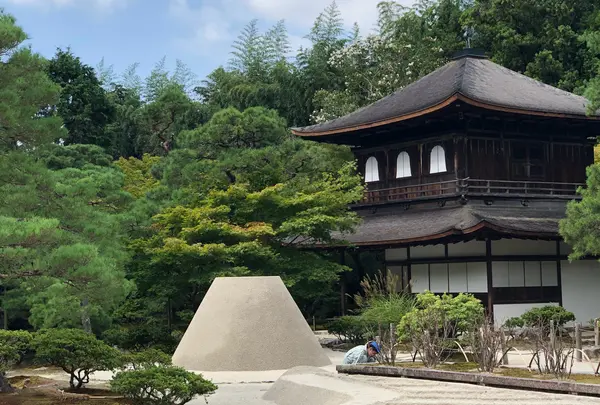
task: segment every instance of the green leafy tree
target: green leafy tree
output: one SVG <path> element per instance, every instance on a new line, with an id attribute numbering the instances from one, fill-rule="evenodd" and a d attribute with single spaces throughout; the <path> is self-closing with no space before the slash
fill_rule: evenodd
<path id="1" fill-rule="evenodd" d="M 330 293 L 344 267 L 336 263 L 326 254 L 296 249 L 301 246 L 332 240 L 340 231 L 350 231 L 357 222 L 357 217 L 348 208 L 348 204 L 360 198 L 364 187 L 349 159 L 348 149 L 305 142 L 291 137 L 284 122 L 275 112 L 259 108 L 251 108 L 242 112 L 232 109 L 224 110 L 214 115 L 210 122 L 195 130 L 182 133 L 177 142 L 180 148 L 175 150 L 156 167 L 161 183 L 159 188 L 169 192 L 170 203 L 153 219 L 152 232 L 132 243 L 134 260 L 129 268 L 130 275 L 136 282 L 138 300 L 147 297 L 155 305 L 160 302 L 173 317 L 181 310 L 194 308 L 214 278 L 219 275 L 281 275 L 299 301 L 313 302 Z M 137 315 L 130 320 L 139 327 L 128 330 L 134 333 L 142 328 L 150 334 L 150 327 Z M 178 322 L 169 315 L 163 324 L 174 325 Z"/>
<path id="2" fill-rule="evenodd" d="M 62 120 L 57 117 L 47 117 L 41 112 L 49 106 L 55 105 L 59 99 L 59 87 L 52 82 L 46 74 L 47 61 L 29 48 L 20 45 L 27 39 L 26 33 L 17 25 L 14 17 L 0 10 L 0 55 L 4 55 L 0 61 L 0 152 L 4 152 L 17 149 L 20 144 L 29 147 L 38 146 L 65 136 L 65 131 L 61 130 Z"/>
<path id="3" fill-rule="evenodd" d="M 93 335 L 78 329 L 49 329 L 37 332 L 33 341 L 37 360 L 44 364 L 55 366 L 60 368 L 70 376 L 69 382 L 72 389 L 80 389 L 89 382 L 89 375 L 97 371 L 111 371 L 121 367 L 122 359 L 120 352 L 99 340 Z"/>
<path id="4" fill-rule="evenodd" d="M 35 157 L 20 152 L 5 156 L 0 162 L 4 174 L 1 183 L 0 215 L 31 220 L 37 217 L 46 218 L 60 230 L 60 234 L 52 249 L 32 262 L 35 268 L 21 267 L 12 277 L 23 281 L 19 287 L 27 298 L 30 314 L 30 322 L 37 327 L 76 326 L 77 320 L 88 331 L 92 330 L 91 317 L 101 316 L 121 301 L 130 290 L 130 283 L 125 280 L 123 267 L 128 255 L 124 249 L 124 233 L 120 223 L 120 214 L 125 211 L 132 197 L 122 190 L 123 174 L 111 164 L 109 160 L 99 147 L 91 145 L 74 145 L 62 147 L 55 145 L 35 150 Z M 18 175 L 11 173 L 10 167 L 19 167 Z"/>
<path id="5" fill-rule="evenodd" d="M 66 50 L 59 49 L 48 65 L 47 70 L 50 78 L 61 87 L 60 101 L 55 107 L 55 112 L 61 117 L 68 132 L 68 136 L 64 140 L 65 144 L 81 143 L 86 144 L 95 144 L 106 148 L 111 144 L 105 133 L 106 126 L 113 121 L 115 112 L 114 106 L 110 101 L 93 67 L 86 65 L 68 49 Z"/>
<path id="6" fill-rule="evenodd" d="M 576 260 L 588 256 L 595 256 L 600 254 L 600 234 L 596 225 L 600 220 L 599 212 L 600 212 L 600 164 L 593 164 L 587 168 L 587 177 L 586 186 L 579 191 L 582 197 L 580 201 L 573 200 L 567 205 L 566 218 L 560 221 L 560 234 L 573 250 L 570 256 L 570 260 Z"/>
<path id="7" fill-rule="evenodd" d="M 129 193 L 136 198 L 140 198 L 144 196 L 150 191 L 159 186 L 159 181 L 152 174 L 152 167 L 160 161 L 160 157 L 144 154 L 141 160 L 132 157 L 128 159 L 121 158 L 115 163 L 123 172 L 125 176 L 124 179 L 123 190 Z"/>
<path id="8" fill-rule="evenodd" d="M 512 70 L 523 73 L 551 85 L 570 91 L 581 92 L 591 74 L 597 70 L 598 58 L 587 49 L 585 42 L 581 37 L 593 16 L 599 10 L 596 3 L 583 0 L 545 0 L 533 2 L 525 0 L 476 0 L 472 8 L 468 10 L 463 19 L 464 25 L 474 28 L 475 34 L 473 45 L 481 47 L 490 53 L 494 61 Z"/>
<path id="9" fill-rule="evenodd" d="M 409 84 L 441 66 L 454 51 L 463 47 L 462 34 L 459 20 L 464 8 L 462 2 L 454 0 L 441 0 L 437 2 L 420 2 L 411 8 L 402 7 L 393 2 L 383 2 L 379 4 L 379 20 L 378 33 L 362 38 L 356 30 L 351 40 L 332 52 L 327 62 L 337 75 L 344 78 L 344 84 L 336 88 L 326 87 L 315 92 L 313 103 L 315 108 L 311 117 L 313 122 L 322 122 L 345 115 L 359 108 L 376 101 Z M 332 36 L 322 34 L 317 37 L 332 38 Z"/>

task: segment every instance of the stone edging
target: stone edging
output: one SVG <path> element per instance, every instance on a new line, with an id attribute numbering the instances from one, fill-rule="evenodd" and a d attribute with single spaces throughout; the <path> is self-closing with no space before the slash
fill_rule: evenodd
<path id="1" fill-rule="evenodd" d="M 592 396 L 596 396 L 600 397 L 600 384 L 591 384 L 577 383 L 565 381 L 554 381 L 502 376 L 489 374 L 446 371 L 423 368 L 407 368 L 384 366 L 339 365 L 336 368 L 339 373 L 369 375 L 387 377 L 401 377 L 442 381 L 482 385 L 494 387 L 531 390 L 538 391 L 544 391 L 556 393 Z"/>

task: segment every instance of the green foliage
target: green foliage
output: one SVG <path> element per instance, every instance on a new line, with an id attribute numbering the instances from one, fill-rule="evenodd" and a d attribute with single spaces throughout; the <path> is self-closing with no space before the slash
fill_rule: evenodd
<path id="1" fill-rule="evenodd" d="M 360 344 L 365 342 L 365 337 L 368 328 L 366 327 L 365 322 L 360 316 L 342 316 L 330 322 L 327 327 L 328 332 L 332 334 L 342 341 L 349 342 L 355 344 Z"/>
<path id="2" fill-rule="evenodd" d="M 599 246 L 600 236 L 600 232 L 597 228 L 596 225 L 600 219 L 599 215 L 600 209 L 600 164 L 593 164 L 587 168 L 587 176 L 586 187 L 578 190 L 582 197 L 580 201 L 573 200 L 567 204 L 566 218 L 560 221 L 560 234 L 573 250 L 569 257 L 572 261 L 587 256 L 597 256 L 600 252 Z"/>
<path id="3" fill-rule="evenodd" d="M 26 33 L 17 25 L 14 17 L 0 9 L 0 53 L 3 57 L 0 61 L 0 152 L 14 150 L 20 145 L 27 147 L 39 146 L 65 135 L 65 131 L 61 129 L 62 122 L 60 118 L 54 117 L 45 118 L 40 115 L 42 106 L 54 105 L 58 100 L 60 88 L 51 82 L 45 71 L 48 62 L 38 54 L 32 52 L 30 48 L 21 45 L 27 38 Z"/>
<path id="4" fill-rule="evenodd" d="M 525 322 L 522 317 L 512 317 L 505 321 L 504 326 L 505 327 L 510 329 L 515 328 L 522 328 L 525 324 Z"/>
<path id="5" fill-rule="evenodd" d="M 14 331 L 4 330 L 0 330 L 0 373 L 5 373 L 11 365 L 18 363 L 26 352 L 30 350 L 33 338 L 31 334 L 27 331 L 18 330 Z"/>
<path id="6" fill-rule="evenodd" d="M 368 276 L 360 282 L 363 292 L 363 296 L 358 295 L 354 297 L 355 301 L 359 307 L 360 311 L 360 316 L 366 325 L 380 325 L 387 327 L 391 324 L 398 325 L 407 313 L 408 313 L 415 307 L 415 301 L 412 295 L 398 290 L 400 286 L 400 278 L 389 270 L 385 274 L 380 270 L 374 277 Z"/>
<path id="7" fill-rule="evenodd" d="M 130 367 L 134 370 L 139 370 L 149 368 L 156 366 L 171 366 L 172 364 L 171 356 L 157 349 L 148 349 L 143 351 L 130 353 L 123 355 L 123 363 L 125 367 Z"/>
<path id="8" fill-rule="evenodd" d="M 462 36 L 462 28 L 459 22 L 464 6 L 461 2 L 453 0 L 441 0 L 434 2 L 419 2 L 411 8 L 400 7 L 396 2 L 380 2 L 379 7 L 380 16 L 378 33 L 362 37 L 356 34 L 352 40 L 336 48 L 328 57 L 327 64 L 330 69 L 334 69 L 336 75 L 344 78 L 343 86 L 324 86 L 314 94 L 313 102 L 315 107 L 311 118 L 316 123 L 339 117 L 378 100 L 407 85 L 441 66 L 454 51 L 463 47 Z M 330 34 L 315 35 L 322 40 L 332 41 L 335 36 Z M 339 34 L 339 29 L 333 31 Z"/>
<path id="9" fill-rule="evenodd" d="M 514 71 L 521 72 L 546 83 L 568 91 L 580 91 L 598 67 L 598 56 L 587 49 L 585 41 L 581 37 L 589 26 L 590 20 L 598 10 L 598 4 L 585 0 L 544 0 L 533 2 L 526 0 L 477 0 L 467 11 L 463 19 L 463 25 L 473 27 L 476 34 L 473 45 L 481 47 L 491 53 L 492 60 Z"/>
<path id="10" fill-rule="evenodd" d="M 529 327 L 539 327 L 549 331 L 550 327 L 550 322 L 553 321 L 557 329 L 565 325 L 566 323 L 575 321 L 575 315 L 562 307 L 558 306 L 546 306 L 539 308 L 533 308 L 522 315 L 521 317 L 525 325 Z"/>
<path id="11" fill-rule="evenodd" d="M 110 160 L 95 145 L 78 145 L 64 146 L 50 145 L 35 151 L 35 156 L 21 152 L 14 152 L 0 158 L 0 192 L 0 215 L 32 221 L 36 218 L 53 218 L 43 220 L 48 224 L 53 223 L 56 230 L 48 236 L 54 238 L 44 244 L 38 244 L 30 252 L 36 260 L 12 264 L 11 279 L 20 281 L 18 288 L 26 299 L 32 325 L 39 328 L 52 327 L 75 327 L 79 322 L 88 332 L 92 330 L 91 318 L 101 319 L 125 298 L 132 285 L 126 280 L 123 267 L 127 259 L 124 243 L 125 232 L 121 226 L 121 213 L 126 210 L 132 197 L 121 190 L 124 175 L 110 164 Z M 19 166 L 20 170 L 16 176 L 9 168 Z M 14 225 L 18 227 L 30 223 L 16 221 Z"/>
<path id="12" fill-rule="evenodd" d="M 83 385 L 88 383 L 90 374 L 97 371 L 108 371 L 116 369 L 121 365 L 122 359 L 120 352 L 99 340 L 93 335 L 78 329 L 49 329 L 37 332 L 34 339 L 33 344 L 36 351 L 36 358 L 42 363 L 58 367 L 70 375 L 70 387 L 74 389 L 80 389 Z"/>
<path id="13" fill-rule="evenodd" d="M 66 144 L 94 144 L 105 147 L 110 146 L 110 139 L 106 138 L 105 128 L 114 118 L 115 110 L 93 68 L 85 64 L 69 50 L 58 49 L 56 54 L 47 67 L 48 76 L 61 87 L 60 101 L 51 109 L 62 118 L 69 134 L 64 140 Z"/>
<path id="14" fill-rule="evenodd" d="M 404 340 L 408 340 L 412 334 L 417 333 L 423 329 L 428 330 L 435 329 L 431 332 L 438 334 L 444 332 L 448 332 L 452 337 L 465 332 L 471 330 L 474 323 L 483 316 L 484 310 L 483 306 L 480 301 L 470 294 L 465 294 L 461 293 L 453 297 L 446 294 L 439 296 L 428 291 L 423 293 L 418 294 L 416 298 L 416 307 L 404 316 L 398 326 L 398 332 L 400 337 Z M 428 325 L 424 324 L 424 320 L 430 319 L 430 315 L 439 320 L 438 325 Z"/>
<path id="15" fill-rule="evenodd" d="M 347 149 L 318 145 L 291 138 L 283 121 L 275 112 L 261 108 L 252 108 L 242 112 L 232 109 L 223 110 L 202 127 L 181 134 L 177 141 L 182 149 L 175 150 L 155 168 L 164 191 L 171 191 L 170 203 L 154 218 L 150 234 L 133 242 L 131 246 L 137 260 L 130 270 L 141 295 L 153 297 L 152 301 L 170 308 L 174 312 L 195 307 L 215 276 L 258 275 L 281 275 L 302 307 L 312 307 L 331 293 L 340 273 L 348 268 L 334 262 L 330 256 L 296 248 L 300 245 L 332 240 L 337 232 L 349 232 L 357 222 L 357 216 L 348 209 L 348 205 L 362 196 L 363 187 L 353 165 L 346 163 Z M 180 321 L 168 318 L 165 323 L 170 326 Z"/>
<path id="16" fill-rule="evenodd" d="M 6 377 L 6 372 L 9 371 L 10 367 L 19 362 L 23 355 L 30 347 L 32 339 L 31 334 L 25 331 L 14 331 L 0 330 L 0 393 L 10 392 L 14 390 L 10 385 Z"/>
<path id="17" fill-rule="evenodd" d="M 141 160 L 133 157 L 126 159 L 122 157 L 114 164 L 121 169 L 125 175 L 124 179 L 123 190 L 129 193 L 136 198 L 144 197 L 147 193 L 158 187 L 159 182 L 151 173 L 152 167 L 160 161 L 160 157 L 144 154 Z"/>
<path id="18" fill-rule="evenodd" d="M 411 295 L 403 293 L 396 293 L 385 296 L 379 296 L 368 301 L 368 306 L 361 311 L 361 317 L 366 323 L 374 325 L 379 324 L 386 326 L 390 324 L 398 325 L 404 317 L 407 314 L 413 309 L 415 302 Z"/>
<path id="19" fill-rule="evenodd" d="M 189 402 L 199 395 L 207 396 L 215 392 L 218 387 L 206 380 L 201 376 L 177 367 L 159 366 L 152 366 L 135 370 L 118 372 L 113 378 L 110 384 L 113 391 L 131 400 L 136 404 L 175 405 L 181 405 Z"/>

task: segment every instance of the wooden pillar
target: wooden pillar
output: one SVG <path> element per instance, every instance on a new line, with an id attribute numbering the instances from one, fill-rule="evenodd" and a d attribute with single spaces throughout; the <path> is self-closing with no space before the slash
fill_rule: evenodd
<path id="1" fill-rule="evenodd" d="M 410 246 L 407 246 L 407 282 L 406 289 L 408 293 L 412 293 L 412 266 L 411 261 Z"/>
<path id="2" fill-rule="evenodd" d="M 345 272 L 342 272 L 340 276 L 340 312 L 342 316 L 346 315 L 347 306 L 346 305 L 346 281 Z M 343 248 L 340 252 L 340 264 L 344 265 L 346 264 L 345 255 L 345 251 Z"/>
<path id="3" fill-rule="evenodd" d="M 560 240 L 556 240 L 556 257 L 557 255 L 556 263 L 557 269 L 556 267 L 557 275 L 557 281 L 559 292 L 559 306 L 563 306 L 562 280 L 562 276 L 560 250 Z"/>
<path id="4" fill-rule="evenodd" d="M 493 285 L 492 262 L 492 249 L 491 240 L 488 236 L 486 239 L 486 258 L 487 280 L 487 285 L 488 295 L 487 293 L 488 300 L 487 298 L 488 313 L 491 319 L 493 319 L 493 305 L 494 301 L 493 296 Z"/>

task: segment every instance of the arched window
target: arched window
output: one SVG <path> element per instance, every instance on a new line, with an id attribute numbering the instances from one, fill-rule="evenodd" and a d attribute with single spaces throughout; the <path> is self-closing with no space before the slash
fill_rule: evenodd
<path id="1" fill-rule="evenodd" d="M 372 156 L 367 159 L 366 163 L 365 172 L 365 181 L 368 182 L 374 182 L 379 181 L 379 176 L 378 163 L 376 158 Z"/>
<path id="2" fill-rule="evenodd" d="M 431 152 L 430 165 L 430 174 L 438 173 L 442 173 L 447 171 L 446 166 L 445 152 L 442 146 L 438 145 L 433 148 Z"/>
<path id="3" fill-rule="evenodd" d="M 408 153 L 404 151 L 399 153 L 397 160 L 397 165 L 396 178 L 402 178 L 411 177 L 410 157 Z"/>

